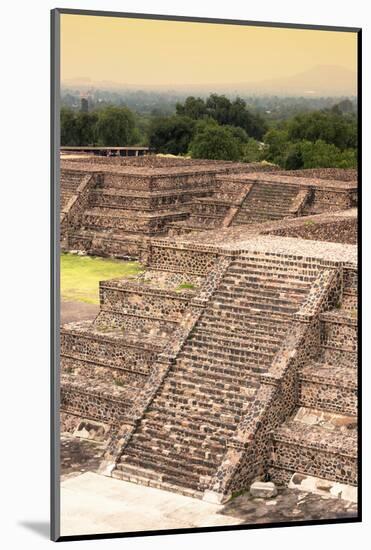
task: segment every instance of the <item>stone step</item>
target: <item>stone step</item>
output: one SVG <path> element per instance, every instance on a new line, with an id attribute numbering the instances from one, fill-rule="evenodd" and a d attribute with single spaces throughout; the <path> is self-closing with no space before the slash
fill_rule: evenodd
<path id="1" fill-rule="evenodd" d="M 174 437 L 178 436 L 182 438 L 186 437 L 190 444 L 202 448 L 205 444 L 206 438 L 209 446 L 224 447 L 226 441 L 232 432 L 231 428 L 227 429 L 224 427 L 207 424 L 201 421 L 199 417 L 195 420 L 193 416 L 189 422 L 186 418 L 181 417 L 181 423 L 178 422 L 179 418 L 171 415 L 170 418 L 164 413 L 157 410 L 149 410 L 142 420 L 137 432 L 145 435 L 148 430 Z"/>
<path id="2" fill-rule="evenodd" d="M 287 191 L 283 190 L 281 191 L 268 189 L 266 190 L 260 190 L 260 192 L 253 192 L 253 190 L 248 194 L 244 202 L 244 203 L 248 208 L 251 204 L 255 204 L 265 206 L 267 205 L 272 207 L 283 205 L 281 206 L 286 206 L 291 203 L 293 198 L 297 195 L 297 191 Z"/>
<path id="3" fill-rule="evenodd" d="M 259 183 L 254 186 L 251 190 L 248 196 L 252 197 L 253 196 L 257 196 L 265 194 L 277 194 L 277 196 L 287 195 L 294 196 L 299 192 L 299 188 L 295 186 L 292 186 L 284 184 L 280 185 L 281 184 L 263 184 Z"/>
<path id="4" fill-rule="evenodd" d="M 226 351 L 214 351 L 211 353 L 202 353 L 198 347 L 191 348 L 188 343 L 179 355 L 179 360 L 189 360 L 194 365 L 200 368 L 205 368 L 218 374 L 221 378 L 224 372 L 233 375 L 238 375 L 243 376 L 243 372 L 252 373 L 266 373 L 274 355 L 273 353 L 263 353 L 260 351 L 250 351 L 239 354 Z"/>
<path id="5" fill-rule="evenodd" d="M 278 215 L 286 214 L 289 210 L 291 205 L 291 200 L 281 199 L 271 197 L 267 200 L 260 198 L 250 198 L 250 200 L 245 201 L 241 208 L 241 213 L 250 212 L 254 215 L 254 212 L 257 212 L 258 214 L 263 213 Z"/>
<path id="6" fill-rule="evenodd" d="M 297 194 L 298 192 L 286 191 L 268 190 L 269 189 L 255 193 L 251 191 L 247 196 L 244 202 L 244 206 L 249 207 L 255 205 L 261 205 L 264 207 L 270 206 L 273 210 L 275 207 L 284 206 L 289 207 L 293 199 Z"/>
<path id="7" fill-rule="evenodd" d="M 254 277 L 250 276 L 239 276 L 238 278 L 234 278 L 228 274 L 223 279 L 219 289 L 227 288 L 233 286 L 233 290 L 238 290 L 242 292 L 245 289 L 254 289 L 258 291 L 277 291 L 287 293 L 293 293 L 299 295 L 304 295 L 308 293 L 310 284 L 300 281 L 294 281 L 290 283 L 288 280 L 284 279 L 280 280 L 274 279 L 270 279 L 266 277 L 262 278 L 257 276 Z"/>
<path id="8" fill-rule="evenodd" d="M 193 401 L 188 399 L 177 397 L 175 395 L 168 392 L 160 392 L 156 398 L 156 400 L 152 402 L 152 407 L 171 410 L 174 412 L 179 412 L 183 415 L 192 414 L 193 410 L 197 410 L 200 416 L 202 416 L 205 422 L 214 421 L 225 422 L 232 425 L 240 420 L 240 407 L 236 408 L 219 406 L 210 403 Z"/>
<path id="9" fill-rule="evenodd" d="M 245 224 L 247 225 L 259 222 L 263 223 L 267 221 L 274 220 L 280 220 L 285 216 L 280 216 L 276 214 L 268 214 L 257 212 L 252 212 L 240 210 L 236 216 L 232 219 L 231 225 L 241 225 Z"/>
<path id="10" fill-rule="evenodd" d="M 248 333 L 258 337 L 269 338 L 274 341 L 280 342 L 286 333 L 290 323 L 283 321 L 281 324 L 276 321 L 269 324 L 262 319 L 251 318 L 245 318 L 238 319 L 231 315 L 222 317 L 211 312 L 207 311 L 198 323 L 197 328 L 202 331 L 217 333 L 222 337 L 227 338 L 235 336 L 244 338 Z"/>
<path id="11" fill-rule="evenodd" d="M 272 269 L 270 265 L 266 267 L 253 265 L 239 266 L 232 266 L 229 270 L 227 277 L 231 276 L 234 280 L 235 284 L 239 283 L 243 284 L 244 282 L 261 283 L 262 285 L 266 283 L 276 282 L 280 284 L 287 284 L 295 288 L 298 288 L 301 282 L 304 288 L 310 286 L 315 278 L 318 274 L 318 271 L 295 270 L 289 266 L 287 269 Z"/>
<path id="12" fill-rule="evenodd" d="M 226 281 L 236 285 L 253 284 L 260 284 L 263 286 L 266 284 L 277 283 L 277 285 L 285 284 L 290 285 L 294 288 L 299 288 L 300 286 L 304 289 L 308 290 L 313 282 L 318 272 L 309 275 L 305 274 L 301 271 L 293 272 L 276 270 L 273 272 L 268 271 L 271 268 L 262 268 L 246 266 L 246 268 L 233 266 L 229 271 L 225 279 Z"/>
<path id="13" fill-rule="evenodd" d="M 246 361 L 239 365 L 228 363 L 223 359 L 216 358 L 204 358 L 192 355 L 186 352 L 182 353 L 177 364 L 177 371 L 186 373 L 187 371 L 194 372 L 200 376 L 204 375 L 208 378 L 212 380 L 214 379 L 216 383 L 221 383 L 235 381 L 239 380 L 240 384 L 250 384 L 251 380 L 259 381 L 259 376 L 263 375 L 267 373 L 272 360 L 269 356 L 265 363 L 262 360 L 259 364 L 255 361 L 249 363 Z"/>
<path id="14" fill-rule="evenodd" d="M 213 317 L 218 316 L 226 318 L 230 318 L 231 316 L 236 317 L 240 320 L 253 318 L 257 321 L 260 319 L 266 320 L 268 318 L 277 322 L 281 321 L 288 323 L 292 320 L 292 317 L 297 308 L 268 308 L 270 307 L 257 308 L 256 304 L 252 305 L 237 305 L 217 303 L 212 303 L 205 312 L 210 313 Z"/>
<path id="15" fill-rule="evenodd" d="M 266 345 L 270 348 L 279 346 L 282 340 L 282 336 L 275 334 L 268 330 L 266 331 L 262 330 L 255 332 L 255 326 L 251 325 L 251 330 L 247 331 L 246 330 L 241 334 L 234 333 L 233 329 L 228 332 L 208 326 L 206 322 L 203 326 L 200 322 L 197 325 L 197 330 L 194 334 L 195 338 L 199 335 L 204 338 L 205 336 L 211 341 L 217 339 L 218 342 L 223 341 L 228 346 L 237 345 L 235 346 L 250 349 L 251 344 L 255 345 L 258 344 L 264 346 Z M 221 325 L 221 327 L 228 328 Z"/>
<path id="16" fill-rule="evenodd" d="M 232 397 L 228 398 L 222 398 L 213 394 L 208 393 L 206 388 L 201 388 L 205 391 L 192 390 L 188 387 L 181 388 L 179 385 L 175 387 L 168 382 L 162 386 L 158 401 L 165 402 L 170 406 L 178 406 L 192 410 L 196 407 L 200 411 L 206 412 L 211 410 L 211 414 L 238 415 L 253 401 L 255 392 L 252 395 L 246 394 L 244 399 L 236 399 Z"/>
<path id="17" fill-rule="evenodd" d="M 144 418 L 160 418 L 164 421 L 171 423 L 173 430 L 177 426 L 180 428 L 194 429 L 199 428 L 210 429 L 214 431 L 216 437 L 229 437 L 236 427 L 235 418 L 231 419 L 230 417 L 222 418 L 216 415 L 213 417 L 202 414 L 198 414 L 198 411 L 193 410 L 189 411 L 185 411 L 178 408 L 171 408 L 163 404 L 157 396 L 147 410 Z"/>
<path id="18" fill-rule="evenodd" d="M 270 303 L 261 300 L 256 297 L 256 301 L 253 296 L 249 299 L 241 300 L 238 303 L 232 300 L 227 302 L 221 297 L 220 301 L 217 301 L 217 294 L 209 307 L 215 312 L 218 310 L 223 310 L 232 311 L 236 314 L 242 316 L 246 314 L 256 314 L 269 313 L 269 315 L 276 315 L 277 318 L 281 315 L 291 317 L 298 310 L 299 306 L 298 304 L 294 304 L 277 301 Z"/>
<path id="19" fill-rule="evenodd" d="M 193 457 L 188 453 L 181 452 L 177 453 L 175 448 L 170 443 L 167 449 L 158 447 L 147 440 L 147 445 L 143 445 L 138 441 L 133 439 L 125 449 L 125 451 L 118 464 L 135 463 L 139 465 L 146 463 L 151 463 L 155 466 L 152 470 L 157 471 L 168 471 L 175 474 L 179 472 L 180 476 L 186 472 L 193 478 L 198 481 L 200 475 L 209 475 L 215 470 L 215 463 L 201 460 Z"/>
<path id="20" fill-rule="evenodd" d="M 276 299 L 280 298 L 291 301 L 302 301 L 308 292 L 308 289 L 302 289 L 298 291 L 293 288 L 283 288 L 278 286 L 274 288 L 267 288 L 262 284 L 260 288 L 258 288 L 258 283 L 255 283 L 256 286 L 252 286 L 248 281 L 246 285 L 241 281 L 235 283 L 234 285 L 228 284 L 223 281 L 223 282 L 217 290 L 215 294 L 216 295 L 220 293 L 237 298 L 242 298 L 245 296 L 260 297 Z"/>
<path id="21" fill-rule="evenodd" d="M 143 471 L 148 469 L 152 472 L 156 472 L 161 475 L 161 481 L 168 481 L 172 480 L 177 485 L 197 490 L 199 486 L 200 476 L 196 474 L 193 474 L 192 470 L 186 470 L 185 472 L 176 467 L 172 467 L 168 466 L 161 461 L 161 463 L 157 463 L 151 456 L 147 457 L 133 456 L 125 454 L 122 458 L 120 463 L 117 465 L 117 469 L 125 472 L 125 464 L 139 468 Z"/>
<path id="22" fill-rule="evenodd" d="M 357 374 L 356 369 L 334 365 L 326 363 L 314 363 L 306 366 L 299 372 L 300 387 L 299 404 L 301 406 L 343 414 L 357 416 Z"/>
<path id="23" fill-rule="evenodd" d="M 186 431 L 179 431 L 175 432 L 162 428 L 147 426 L 145 430 L 136 433 L 133 437 L 133 442 L 139 443 L 143 446 L 150 444 L 154 449 L 160 449 L 167 451 L 174 448 L 179 453 L 183 453 L 190 456 L 193 461 L 193 459 L 214 464 L 218 463 L 225 453 L 226 447 L 224 441 L 219 443 L 209 437 L 204 433 L 202 441 L 189 436 Z"/>
<path id="24" fill-rule="evenodd" d="M 246 301 L 250 302 L 255 299 L 259 303 L 275 304 L 285 306 L 290 306 L 292 305 L 296 307 L 303 301 L 303 295 L 299 295 L 299 296 L 276 291 L 255 290 L 253 289 L 249 290 L 237 287 L 230 290 L 225 290 L 222 288 L 217 289 L 213 297 L 215 301 L 228 303 L 232 302 L 237 304 L 240 303 L 242 304 Z"/>
<path id="25" fill-rule="evenodd" d="M 165 380 L 163 387 L 165 388 L 167 385 L 175 390 L 180 389 L 189 389 L 189 391 L 201 391 L 218 398 L 233 399 L 237 401 L 243 402 L 247 396 L 251 396 L 259 385 L 259 382 L 254 380 L 246 381 L 245 385 L 241 384 L 240 379 L 233 382 L 223 380 L 219 381 L 214 377 L 201 372 L 197 369 L 186 368 L 182 369 L 181 368 L 173 371 L 169 380 Z"/>
<path id="26" fill-rule="evenodd" d="M 353 485 L 357 485 L 357 439 L 354 425 L 350 430 L 332 429 L 319 425 L 309 425 L 303 422 L 295 421 L 289 421 L 273 432 L 273 466 L 293 473 L 298 472 Z M 346 422 L 346 416 L 343 421 Z"/>
<path id="27" fill-rule="evenodd" d="M 170 482 L 158 481 L 158 479 L 153 479 L 153 474 L 162 479 L 162 475 L 155 473 L 149 469 L 145 469 L 128 465 L 125 466 L 125 471 L 116 469 L 112 473 L 112 477 L 122 480 L 127 481 L 141 485 L 144 485 L 165 491 L 173 492 L 185 496 L 202 500 L 204 492 L 174 484 Z"/>
<path id="28" fill-rule="evenodd" d="M 222 458 L 225 452 L 225 445 L 216 445 L 216 443 L 205 438 L 201 445 L 193 447 L 184 436 L 186 434 L 176 434 L 177 438 L 168 433 L 160 432 L 149 428 L 144 432 L 135 434 L 127 448 L 128 452 L 123 453 L 129 455 L 135 454 L 140 456 L 142 453 L 151 453 L 154 458 L 161 460 L 162 456 L 174 461 L 184 461 L 193 467 L 194 471 L 201 470 L 205 468 L 215 468 L 218 463 Z M 202 474 L 207 472 L 199 471 Z M 182 435 L 182 439 L 178 438 Z"/>
<path id="29" fill-rule="evenodd" d="M 259 201 L 252 201 L 247 204 L 243 205 L 237 214 L 237 217 L 243 217 L 255 219 L 266 217 L 273 219 L 279 219 L 285 216 L 289 215 L 289 206 L 285 203 L 275 204 L 273 205 L 269 203 L 262 203 Z"/>
<path id="30" fill-rule="evenodd" d="M 277 274 L 282 274 L 286 276 L 296 278 L 295 276 L 299 275 L 304 276 L 308 274 L 312 275 L 316 275 L 321 266 L 318 262 L 311 262 L 304 260 L 290 260 L 283 258 L 260 259 L 261 257 L 252 257 L 241 257 L 235 260 L 229 270 L 229 273 L 248 274 L 250 270 L 261 274 L 264 276 L 273 276 Z"/>
<path id="31" fill-rule="evenodd" d="M 210 366 L 208 364 L 202 367 L 184 359 L 181 359 L 177 364 L 177 368 L 172 374 L 174 382 L 179 379 L 184 380 L 186 376 L 187 383 L 202 384 L 210 384 L 216 392 L 218 388 L 229 388 L 238 388 L 243 393 L 244 388 L 259 387 L 259 381 L 256 375 L 250 371 L 246 370 L 242 373 L 237 374 L 232 371 L 227 371 L 222 366 L 222 373 L 214 365 Z"/>
<path id="32" fill-rule="evenodd" d="M 250 330 L 257 334 L 285 334 L 292 321 L 287 317 L 283 318 L 278 318 L 265 312 L 261 312 L 258 314 L 255 312 L 248 313 L 245 309 L 242 316 L 236 316 L 234 311 L 225 309 L 222 313 L 219 307 L 208 307 L 198 323 L 198 327 L 210 325 L 211 326 L 215 325 L 217 331 L 221 328 L 227 330 L 231 327 L 237 327 L 244 331 Z"/>
<path id="33" fill-rule="evenodd" d="M 258 350 L 267 354 L 275 353 L 279 345 L 277 340 L 272 341 L 268 338 L 261 337 L 257 337 L 253 334 L 247 334 L 245 338 L 223 338 L 217 333 L 213 333 L 197 330 L 189 339 L 187 342 L 192 348 L 199 346 L 211 352 L 216 351 L 225 350 L 227 353 L 239 355 L 244 355 L 245 351 L 248 355 L 252 351 Z"/>

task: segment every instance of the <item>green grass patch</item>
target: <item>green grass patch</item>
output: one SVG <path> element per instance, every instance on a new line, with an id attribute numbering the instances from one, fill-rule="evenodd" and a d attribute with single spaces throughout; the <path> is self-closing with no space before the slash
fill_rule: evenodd
<path id="1" fill-rule="evenodd" d="M 142 271 L 142 266 L 137 262 L 131 262 L 119 260 L 96 257 L 73 255 L 75 254 L 61 253 L 61 299 L 67 301 L 79 301 L 94 304 L 99 304 L 99 281 L 115 278 L 134 276 Z"/>
<path id="2" fill-rule="evenodd" d="M 192 283 L 188 282 L 184 282 L 184 283 L 179 284 L 177 288 L 176 287 L 176 291 L 187 290 L 192 290 L 196 289 L 196 285 L 195 285 Z"/>

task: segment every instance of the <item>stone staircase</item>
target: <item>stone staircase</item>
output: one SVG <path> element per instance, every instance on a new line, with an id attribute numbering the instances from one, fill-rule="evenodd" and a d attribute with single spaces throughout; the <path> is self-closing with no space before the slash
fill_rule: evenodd
<path id="1" fill-rule="evenodd" d="M 170 234 L 177 235 L 184 233 L 197 232 L 238 225 L 248 225 L 297 216 L 301 209 L 302 204 L 308 191 L 293 185 L 273 183 L 253 182 L 246 183 L 226 180 L 220 175 L 218 179 L 219 185 L 212 197 L 200 198 L 192 202 L 189 218 L 184 221 L 176 221 L 169 224 Z"/>
<path id="2" fill-rule="evenodd" d="M 61 191 L 60 196 L 60 203 L 61 210 L 64 210 L 71 198 L 77 194 L 77 189 L 81 182 L 84 177 L 84 174 L 78 171 L 67 170 L 61 169 L 60 186 Z"/>
<path id="3" fill-rule="evenodd" d="M 182 292 L 160 289 L 138 277 L 136 282 L 123 279 L 117 279 L 100 282 L 100 312 L 95 320 L 67 324 L 61 327 L 61 364 L 62 378 L 61 383 L 62 411 L 80 418 L 105 422 L 114 426 L 119 425 L 122 417 L 133 404 L 133 400 L 151 373 L 151 367 L 177 325 L 193 293 L 189 290 Z"/>
<path id="4" fill-rule="evenodd" d="M 357 486 L 357 333 L 356 284 L 350 282 L 345 268 L 343 300 L 339 307 L 320 314 L 321 343 L 317 358 L 305 364 L 299 373 L 299 388 L 298 407 L 291 418 L 273 433 L 273 455 L 271 475 L 274 480 L 287 482 L 294 473 L 303 476 L 314 476 L 323 479 L 350 485 Z"/>
<path id="5" fill-rule="evenodd" d="M 231 264 L 164 380 L 123 450 L 112 475 L 117 478 L 151 485 L 198 497 L 209 487 L 225 455 L 227 445 L 242 418 L 250 412 L 253 403 L 258 400 L 262 377 L 268 373 L 273 359 L 289 331 L 292 317 L 306 297 L 318 269 L 304 259 L 282 258 L 271 255 L 249 253 L 238 256 Z"/>
<path id="6" fill-rule="evenodd" d="M 268 184 L 260 183 L 254 185 L 241 206 L 237 214 L 232 221 L 231 225 L 236 225 L 257 223 L 261 223 L 272 220 L 276 220 L 295 216 L 295 212 L 291 210 L 294 200 L 300 192 L 299 188 L 291 185 L 283 184 Z"/>

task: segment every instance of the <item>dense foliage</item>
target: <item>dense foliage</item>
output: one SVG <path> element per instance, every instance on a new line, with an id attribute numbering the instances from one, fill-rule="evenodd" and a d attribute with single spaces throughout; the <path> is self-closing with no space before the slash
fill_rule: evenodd
<path id="1" fill-rule="evenodd" d="M 189 96 L 174 106 L 173 114 L 164 113 L 161 109 L 155 108 L 149 113 L 139 113 L 122 105 L 101 105 L 85 113 L 69 107 L 61 108 L 61 145 L 89 145 L 126 146 L 135 144 L 148 145 L 157 152 L 178 155 L 190 154 L 193 158 L 204 158 L 252 162 L 267 161 L 288 169 L 323 167 L 353 168 L 357 166 L 357 120 L 352 102 L 346 99 L 325 108 L 310 111 L 303 110 L 293 115 L 272 121 L 269 110 L 264 114 L 248 106 L 244 99 L 237 97 L 233 101 L 224 95 L 212 94 L 206 98 Z M 297 108 L 302 104 L 292 101 Z"/>
<path id="2" fill-rule="evenodd" d="M 205 101 L 202 98 L 188 97 L 183 104 L 179 103 L 176 106 L 176 111 L 178 115 L 184 115 L 194 119 L 202 119 L 209 118 L 213 119 L 221 125 L 227 125 L 239 127 L 245 130 L 248 135 L 257 139 L 261 139 L 267 129 L 267 125 L 261 115 L 248 110 L 245 101 L 238 97 L 232 102 L 224 95 L 211 94 Z"/>
<path id="3" fill-rule="evenodd" d="M 78 145 L 122 146 L 128 146 L 137 142 L 139 138 L 139 133 L 136 127 L 135 118 L 133 114 L 128 108 L 121 107 L 110 106 L 102 110 L 90 112 L 75 112 L 70 109 L 64 108 L 61 109 L 61 144 L 73 146 Z"/>
<path id="4" fill-rule="evenodd" d="M 241 159 L 243 143 L 241 140 L 241 135 L 235 132 L 232 126 L 222 126 L 213 121 L 199 125 L 189 148 L 192 158 L 204 158 L 216 160 L 228 160 L 237 161 Z"/>
<path id="5" fill-rule="evenodd" d="M 149 146 L 158 152 L 163 153 L 168 153 L 176 155 L 181 155 L 186 154 L 195 131 L 195 122 L 190 118 L 183 116 L 174 116 L 170 117 L 156 117 L 151 121 L 148 132 L 148 140 Z"/>

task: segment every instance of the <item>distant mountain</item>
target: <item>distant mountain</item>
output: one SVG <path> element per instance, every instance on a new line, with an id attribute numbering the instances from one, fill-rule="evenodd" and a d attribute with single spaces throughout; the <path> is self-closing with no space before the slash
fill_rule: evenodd
<path id="1" fill-rule="evenodd" d="M 357 92 L 357 73 L 340 66 L 332 66 L 320 65 L 294 75 L 256 81 L 231 83 L 186 84 L 176 85 L 172 84 L 154 85 L 149 85 L 113 82 L 114 81 L 93 81 L 87 77 L 80 77 L 63 81 L 61 87 L 77 89 L 82 92 L 95 89 L 116 91 L 131 90 L 138 90 L 170 92 L 207 95 L 211 92 L 241 94 L 257 94 L 293 96 L 355 96 Z"/>
<path id="2" fill-rule="evenodd" d="M 343 67 L 337 66 L 329 66 L 321 65 L 298 74 L 286 77 L 269 79 L 247 86 L 251 91 L 264 91 L 264 93 L 273 93 L 281 95 L 303 95 L 352 96 L 357 94 L 357 78 L 356 73 Z"/>

